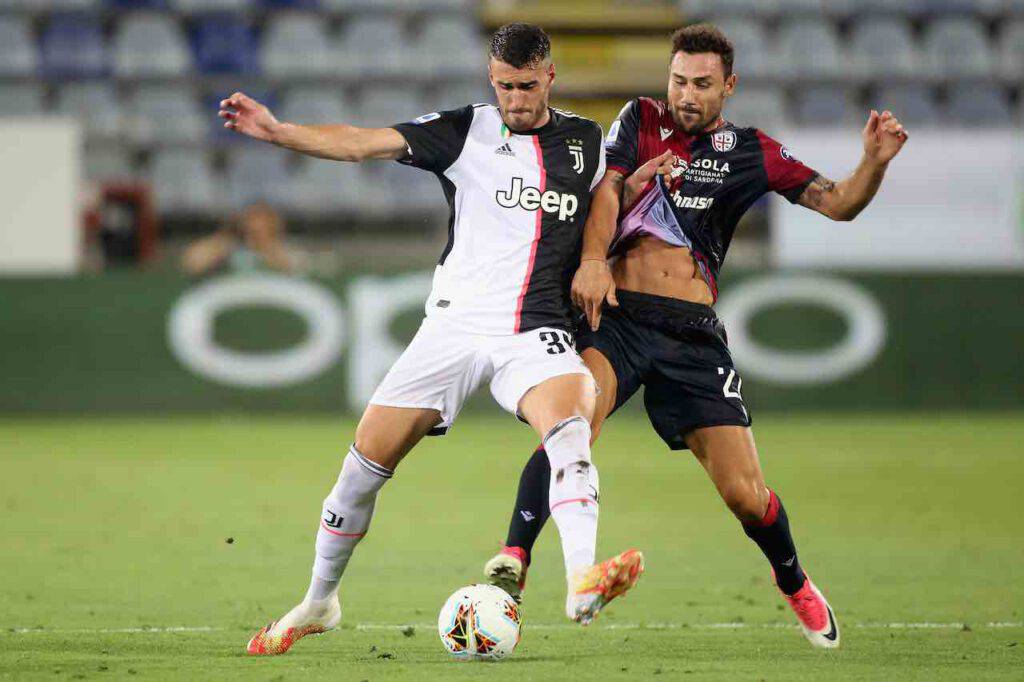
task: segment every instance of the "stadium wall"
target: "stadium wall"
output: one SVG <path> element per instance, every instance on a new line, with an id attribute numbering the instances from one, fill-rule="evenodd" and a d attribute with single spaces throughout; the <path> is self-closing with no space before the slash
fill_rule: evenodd
<path id="1" fill-rule="evenodd" d="M 330 281 L 293 279 L 271 275 L 234 275 L 196 283 L 173 275 L 127 273 L 73 278 L 0 279 L 0 413 L 221 412 L 337 412 L 358 410 L 418 324 L 430 273 L 354 277 Z M 1020 408 L 1024 403 L 1024 366 L 1018 359 L 1024 340 L 1024 321 L 1012 312 L 1024 298 L 1024 278 L 1008 275 L 965 276 L 789 272 L 737 272 L 725 282 L 719 306 L 743 380 L 742 391 L 752 409 L 915 409 Z M 472 407 L 494 410 L 485 393 Z"/>

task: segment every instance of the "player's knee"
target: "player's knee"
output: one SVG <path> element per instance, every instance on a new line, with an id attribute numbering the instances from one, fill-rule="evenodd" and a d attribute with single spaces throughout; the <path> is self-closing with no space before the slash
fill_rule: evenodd
<path id="1" fill-rule="evenodd" d="M 400 459 L 393 443 L 389 437 L 382 437 L 378 429 L 370 428 L 360 423 L 356 430 L 354 441 L 354 447 L 363 457 L 374 463 L 391 470 L 395 469 Z"/>
<path id="2" fill-rule="evenodd" d="M 591 434 L 589 422 L 580 415 L 562 421 L 555 425 L 545 437 L 544 443 L 551 469 L 551 477 L 549 487 L 549 501 L 552 511 L 564 504 L 574 501 L 588 501 L 595 514 L 599 491 L 599 481 L 597 471 L 591 461 L 589 441 Z"/>
<path id="3" fill-rule="evenodd" d="M 590 448 L 591 430 L 589 421 L 582 416 L 574 416 L 561 421 L 551 428 L 544 437 L 543 442 L 548 459 L 553 470 L 561 469 L 573 462 L 585 462 L 589 464 L 591 460 Z"/>
<path id="4" fill-rule="evenodd" d="M 762 519 L 766 511 L 767 503 L 759 494 L 756 486 L 748 484 L 740 484 L 724 487 L 721 492 L 723 500 L 741 523 L 756 523 Z"/>

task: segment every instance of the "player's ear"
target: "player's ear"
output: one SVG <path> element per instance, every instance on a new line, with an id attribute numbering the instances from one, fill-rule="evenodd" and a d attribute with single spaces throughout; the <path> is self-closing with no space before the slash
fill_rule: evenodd
<path id="1" fill-rule="evenodd" d="M 735 90 L 736 85 L 738 81 L 738 75 L 734 72 L 725 79 L 725 96 L 728 97 L 733 95 Z"/>
<path id="2" fill-rule="evenodd" d="M 553 62 L 548 65 L 547 70 L 547 74 L 549 78 L 549 84 L 553 83 L 555 79 L 556 75 L 556 70 Z"/>

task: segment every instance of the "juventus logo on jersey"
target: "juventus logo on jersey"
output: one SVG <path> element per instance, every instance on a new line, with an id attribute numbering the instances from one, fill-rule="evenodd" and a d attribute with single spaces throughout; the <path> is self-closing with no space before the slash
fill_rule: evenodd
<path id="1" fill-rule="evenodd" d="M 573 163 L 572 169 L 578 174 L 582 174 L 585 168 L 583 149 L 583 144 L 581 140 L 575 139 L 571 139 L 567 141 L 568 149 L 572 157 Z"/>

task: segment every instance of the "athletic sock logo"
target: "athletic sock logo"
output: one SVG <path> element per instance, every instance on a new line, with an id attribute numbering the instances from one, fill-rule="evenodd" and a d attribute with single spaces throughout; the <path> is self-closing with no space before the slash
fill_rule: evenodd
<path id="1" fill-rule="evenodd" d="M 527 510 L 521 510 L 520 513 L 525 522 L 530 522 L 535 519 L 535 515 L 531 512 Z"/>
<path id="2" fill-rule="evenodd" d="M 323 518 L 323 521 L 328 527 L 336 529 L 341 528 L 344 518 L 329 510 L 325 510 Z"/>

